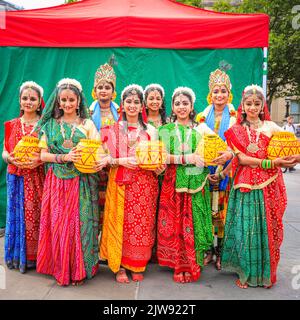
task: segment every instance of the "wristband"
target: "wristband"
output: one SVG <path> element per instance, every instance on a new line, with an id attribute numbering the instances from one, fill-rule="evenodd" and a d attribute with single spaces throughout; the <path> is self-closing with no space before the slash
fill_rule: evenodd
<path id="1" fill-rule="evenodd" d="M 223 181 L 226 177 L 222 171 L 219 173 L 219 179 L 220 177 Z"/>

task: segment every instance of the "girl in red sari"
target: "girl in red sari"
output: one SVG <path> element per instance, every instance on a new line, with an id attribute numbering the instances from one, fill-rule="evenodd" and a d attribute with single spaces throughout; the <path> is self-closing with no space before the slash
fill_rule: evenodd
<path id="1" fill-rule="evenodd" d="M 157 172 L 140 169 L 137 165 L 135 158 L 136 145 L 142 140 L 157 140 L 157 131 L 153 126 L 145 124 L 142 115 L 143 89 L 137 85 L 130 85 L 123 90 L 121 97 L 124 110 L 122 114 L 122 120 L 112 126 L 101 129 L 101 137 L 111 156 L 110 161 L 111 166 L 106 196 L 102 235 L 100 246 L 100 257 L 108 261 L 108 266 L 116 275 L 116 281 L 128 284 L 129 280 L 125 269 L 130 269 L 133 281 L 143 281 L 143 274 L 150 259 L 155 238 L 155 222 L 158 188 Z"/>
<path id="2" fill-rule="evenodd" d="M 5 128 L 4 149 L 2 155 L 3 159 L 8 163 L 7 172 L 7 212 L 6 223 L 5 246 L 5 261 L 9 269 L 19 269 L 21 273 L 25 273 L 26 268 L 35 267 L 37 254 L 41 203 L 41 201 L 44 179 L 44 171 L 41 163 L 39 154 L 35 154 L 34 158 L 25 162 L 21 162 L 15 155 L 13 151 L 17 143 L 21 140 L 23 136 L 30 136 L 37 137 L 37 133 L 34 132 L 35 126 L 39 119 L 41 114 L 43 90 L 38 84 L 32 81 L 28 81 L 23 83 L 20 89 L 20 97 L 21 117 L 9 121 L 5 123 Z"/>
<path id="3" fill-rule="evenodd" d="M 280 248 L 283 238 L 283 227 L 282 218 L 287 204 L 286 191 L 281 171 L 279 167 L 284 166 L 292 166 L 292 160 L 286 160 L 279 158 L 272 161 L 267 159 L 267 148 L 273 133 L 283 130 L 270 120 L 264 97 L 262 88 L 253 85 L 245 88 L 239 110 L 238 123 L 230 128 L 225 134 L 227 142 L 237 155 L 234 161 L 235 176 L 229 200 L 225 229 L 224 245 L 222 252 L 222 269 L 237 273 L 239 277 L 236 284 L 243 289 L 249 286 L 261 286 L 269 288 L 276 282 L 276 272 L 280 256 Z"/>

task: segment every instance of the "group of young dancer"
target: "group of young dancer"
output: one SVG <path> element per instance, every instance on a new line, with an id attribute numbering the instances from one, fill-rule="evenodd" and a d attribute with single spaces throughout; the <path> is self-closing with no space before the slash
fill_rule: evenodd
<path id="1" fill-rule="evenodd" d="M 92 105 L 88 108 L 81 85 L 77 80 L 66 78 L 59 81 L 53 93 L 44 106 L 42 87 L 33 81 L 23 82 L 19 92 L 20 117 L 5 123 L 5 137 L 2 157 L 7 164 L 7 215 L 5 239 L 5 263 L 9 269 L 18 269 L 23 273 L 34 267 L 39 273 L 52 275 L 59 286 L 78 285 L 98 274 L 99 260 L 105 260 L 119 283 L 142 280 L 149 260 L 174 270 L 173 280 L 180 283 L 197 281 L 203 268 L 214 260 L 216 269 L 238 273 L 238 287 L 259 286 L 270 288 L 275 282 L 283 234 L 282 218 L 287 203 L 285 187 L 280 167 L 291 167 L 300 161 L 299 156 L 279 158 L 272 161 L 267 159 L 267 146 L 274 132 L 283 131 L 270 118 L 262 88 L 256 85 L 247 86 L 243 91 L 241 103 L 237 110 L 233 107 L 230 78 L 224 71 L 217 69 L 210 74 L 209 82 L 208 107 L 197 116 L 195 110 L 195 93 L 188 87 L 177 87 L 172 94 L 171 116 L 166 115 L 164 88 L 158 84 L 149 84 L 145 89 L 135 84 L 125 87 L 121 94 L 119 107 L 115 102 L 116 77 L 113 67 L 106 63 L 95 72 Z M 154 171 L 141 168 L 136 161 L 136 149 L 141 141 L 163 141 L 167 151 L 167 163 L 160 166 Z M 107 154 L 95 162 L 95 173 L 81 173 L 74 165 L 80 158 L 80 149 L 76 148 L 81 139 L 99 140 Z M 205 161 L 197 151 L 197 146 L 206 134 L 217 134 L 229 147 L 214 160 L 214 166 L 206 166 Z M 41 151 L 24 162 L 15 155 L 14 148 L 23 136 L 38 137 Z"/>

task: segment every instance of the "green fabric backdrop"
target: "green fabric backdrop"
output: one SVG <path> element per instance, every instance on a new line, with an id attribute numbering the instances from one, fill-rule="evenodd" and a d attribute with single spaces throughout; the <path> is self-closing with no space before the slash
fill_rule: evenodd
<path id="1" fill-rule="evenodd" d="M 91 93 L 95 71 L 100 65 L 109 60 L 110 56 L 114 53 L 118 64 L 115 68 L 117 79 L 116 91 L 118 95 L 115 102 L 119 103 L 119 96 L 123 88 L 128 84 L 135 83 L 145 86 L 150 83 L 160 83 L 165 89 L 167 110 L 170 114 L 170 101 L 174 89 L 179 86 L 189 86 L 196 92 L 196 101 L 195 108 L 198 113 L 207 106 L 206 98 L 208 91 L 208 82 L 209 74 L 219 66 L 219 62 L 224 60 L 233 66 L 228 72 L 231 78 L 234 106 L 238 106 L 243 88 L 252 83 L 262 85 L 262 75 L 263 53 L 262 48 L 242 49 L 206 50 L 178 50 L 131 48 L 63 48 L 0 47 L 0 103 L 1 111 L 0 115 L 2 124 L 0 131 L 0 137 L 3 142 L 3 122 L 19 116 L 18 92 L 20 85 L 27 80 L 37 81 L 44 89 L 45 102 L 60 79 L 66 77 L 75 78 L 81 82 L 88 102 L 92 102 Z M 6 164 L 0 160 L 0 227 L 5 226 L 6 194 Z"/>

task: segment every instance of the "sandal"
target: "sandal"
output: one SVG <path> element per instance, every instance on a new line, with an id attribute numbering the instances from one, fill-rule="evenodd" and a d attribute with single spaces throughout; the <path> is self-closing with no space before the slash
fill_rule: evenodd
<path id="1" fill-rule="evenodd" d="M 12 270 L 13 268 L 14 270 L 14 266 L 12 262 L 12 261 L 7 261 L 6 264 L 8 269 Z"/>
<path id="2" fill-rule="evenodd" d="M 181 273 L 174 273 L 173 278 L 174 281 L 180 283 L 185 283 L 184 275 L 183 272 L 179 272 Z"/>
<path id="3" fill-rule="evenodd" d="M 145 278 L 144 277 L 142 273 L 139 273 L 131 272 L 132 278 L 132 280 L 136 282 L 141 281 Z"/>
<path id="4" fill-rule="evenodd" d="M 248 288 L 248 284 L 247 283 L 243 284 L 241 283 L 239 279 L 236 281 L 236 284 L 239 288 L 246 289 Z"/>
<path id="5" fill-rule="evenodd" d="M 35 269 L 36 267 L 36 262 L 34 261 L 28 260 L 27 263 L 27 269 Z"/>
<path id="6" fill-rule="evenodd" d="M 84 280 L 79 280 L 81 281 L 72 281 L 72 285 L 75 286 L 80 286 L 84 284 Z"/>
<path id="7" fill-rule="evenodd" d="M 206 252 L 206 255 L 203 261 L 203 262 L 205 266 L 212 262 L 213 260 L 213 252 L 210 250 Z"/>
<path id="8" fill-rule="evenodd" d="M 187 272 L 185 272 L 184 275 L 185 283 L 189 283 L 193 281 L 192 278 L 192 277 L 191 273 Z"/>
<path id="9" fill-rule="evenodd" d="M 125 269 L 121 269 L 117 272 L 116 277 L 116 281 L 120 283 L 128 283 L 130 282 L 127 276 L 126 271 Z"/>

